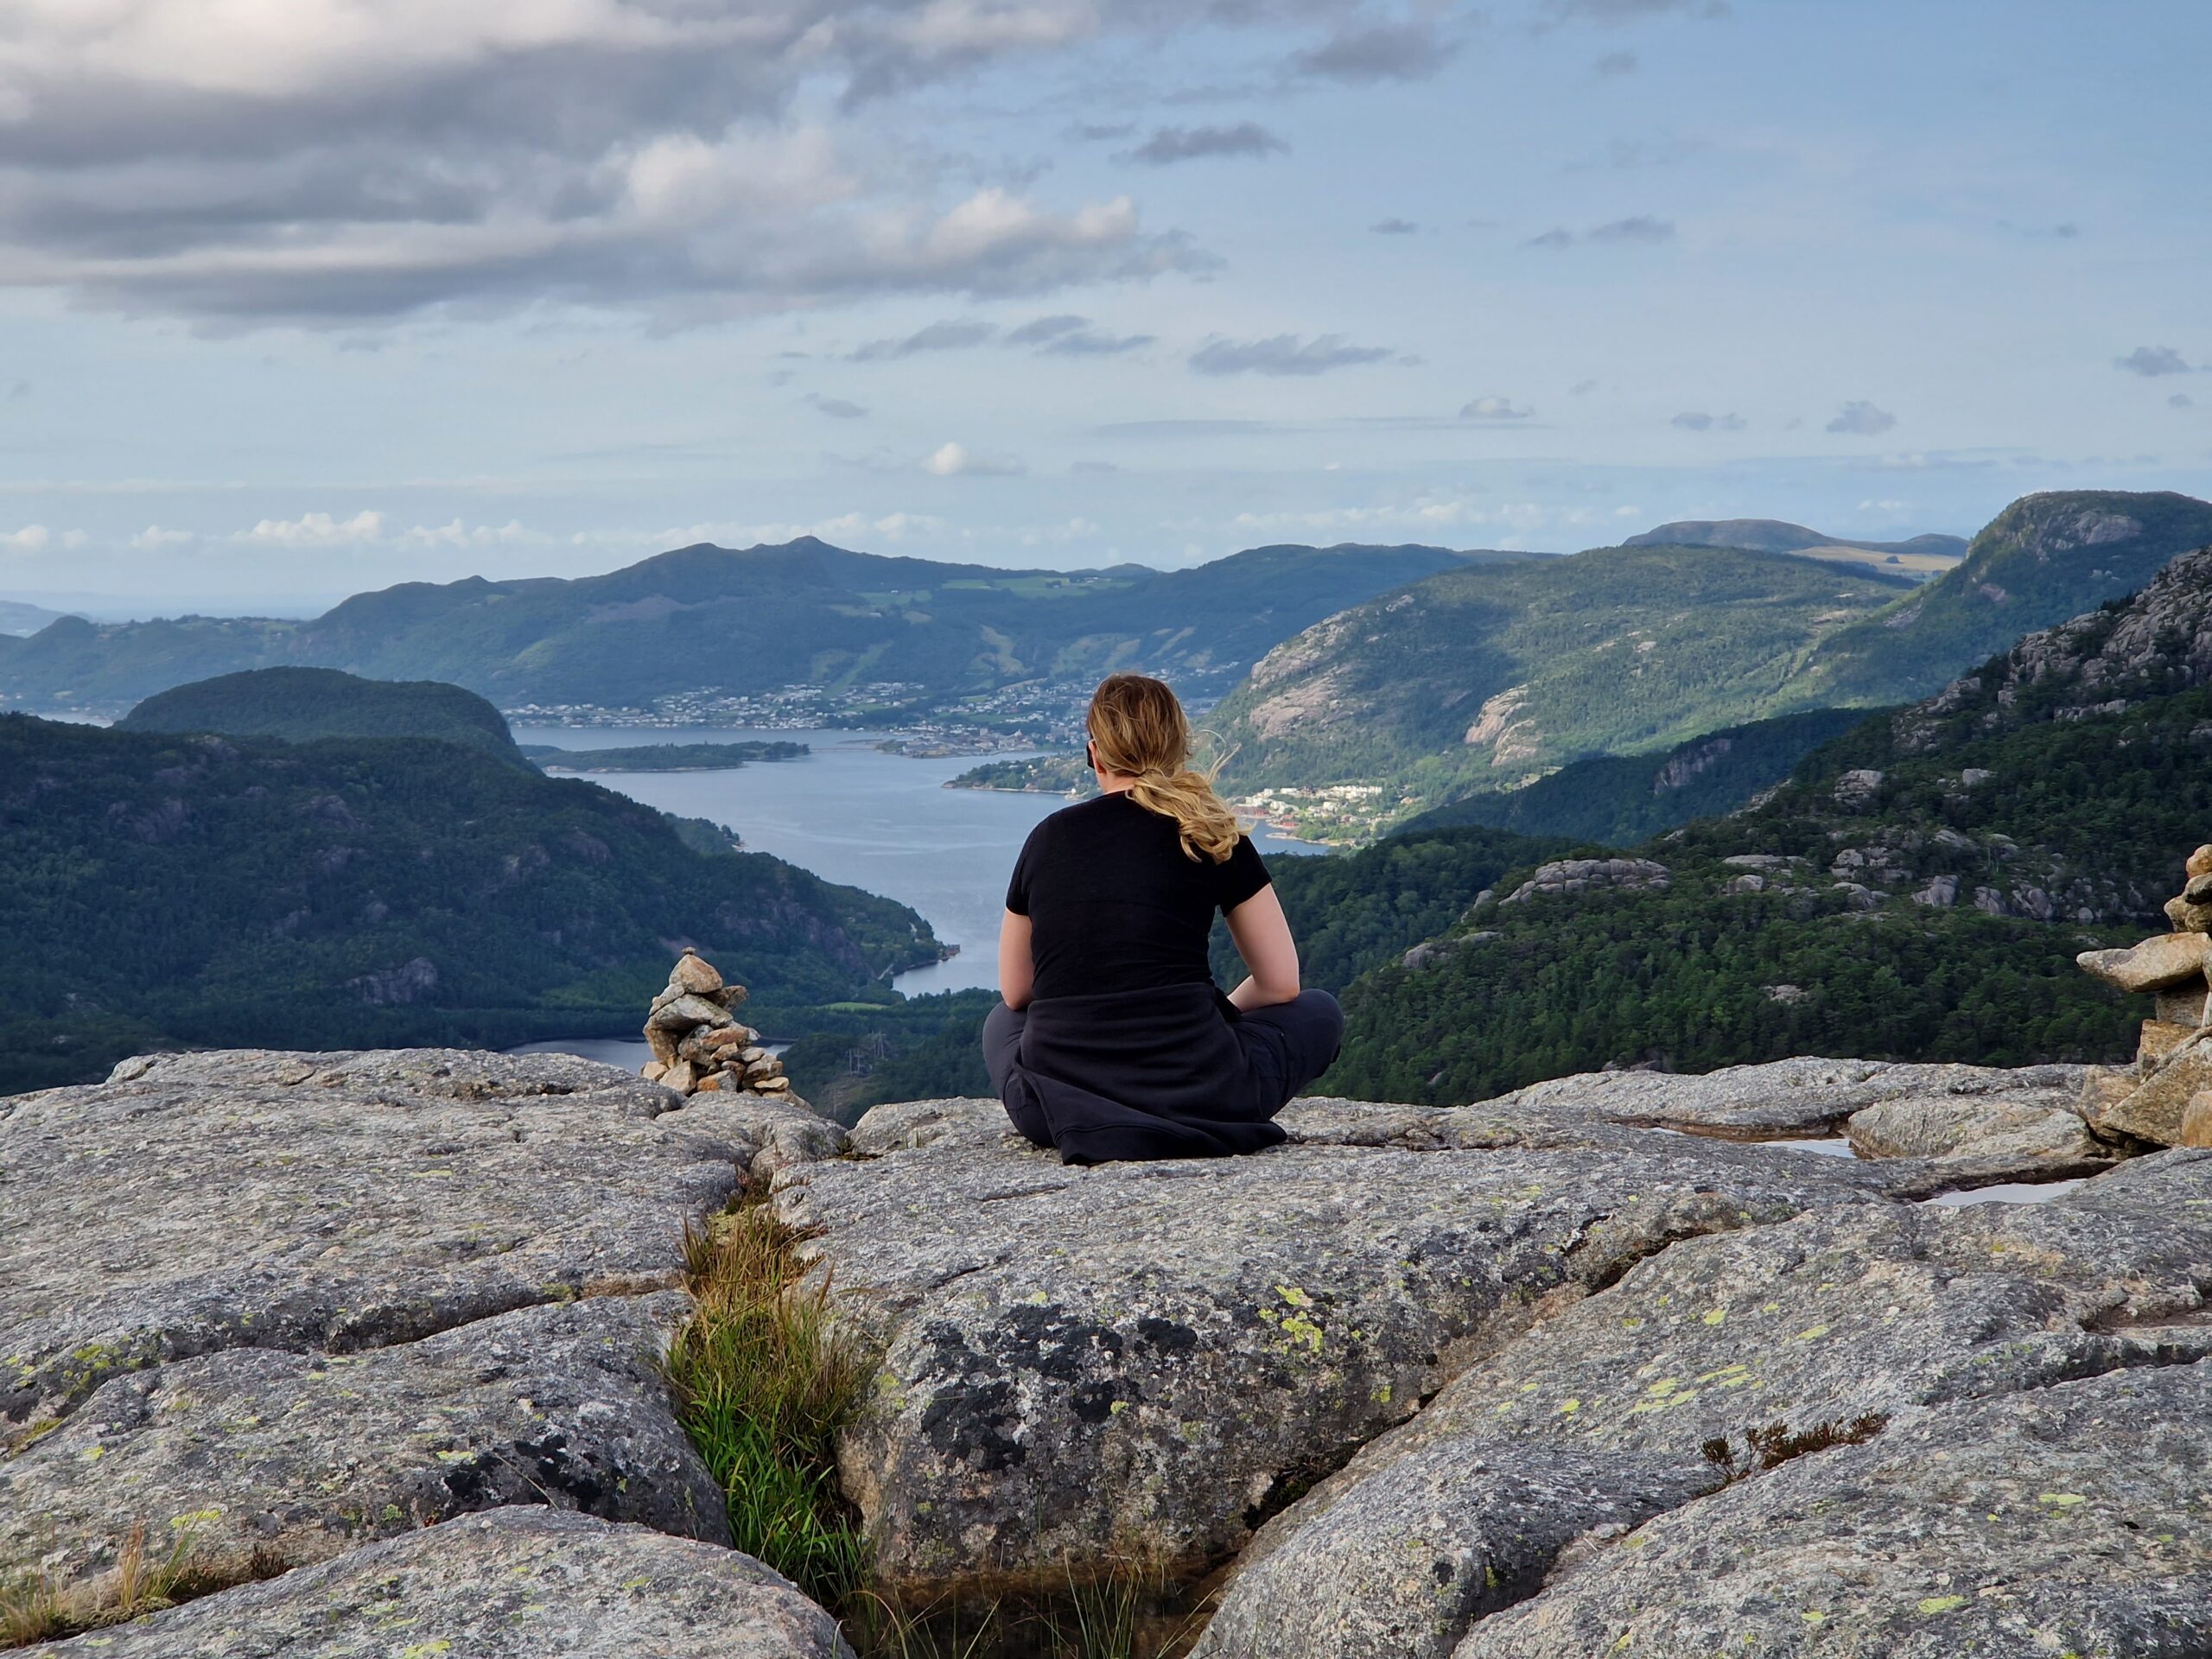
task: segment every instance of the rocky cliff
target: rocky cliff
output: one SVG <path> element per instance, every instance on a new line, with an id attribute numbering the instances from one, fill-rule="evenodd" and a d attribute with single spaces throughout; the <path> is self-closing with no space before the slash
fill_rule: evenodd
<path id="1" fill-rule="evenodd" d="M 13 1569 L 64 1589 L 112 1574 L 137 1537 L 186 1541 L 212 1593 L 55 1647 L 55 1653 L 836 1655 L 835 1624 L 769 1570 L 730 1550 L 714 1479 L 680 1431 L 657 1357 L 683 1319 L 683 1234 L 751 1182 L 797 1230 L 838 1325 L 874 1371 L 837 1456 L 883 1594 L 924 1599 L 1067 1586 L 1140 1570 L 1191 1609 L 1177 1645 L 1234 1656 L 1713 1653 L 2183 1655 L 2212 1644 L 2212 1538 L 2202 1425 L 2212 1403 L 2212 1151 L 2145 1151 L 2086 1132 L 2078 1067 L 2005 1071 L 1800 1060 L 1688 1079 L 1636 1073 L 1569 1079 L 1456 1110 L 1309 1099 L 1286 1112 L 1289 1145 L 1244 1160 L 1066 1168 L 1010 1136 L 995 1103 L 944 1100 L 876 1109 L 849 1135 L 790 1103 L 722 1090 L 690 1096 L 581 1061 L 428 1052 L 168 1056 L 125 1063 L 108 1083 L 0 1100 L 1 1578 Z"/>

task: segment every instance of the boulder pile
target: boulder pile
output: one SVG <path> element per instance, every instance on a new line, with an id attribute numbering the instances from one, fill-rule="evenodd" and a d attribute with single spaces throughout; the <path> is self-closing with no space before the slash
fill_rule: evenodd
<path id="1" fill-rule="evenodd" d="M 644 1077 L 688 1096 L 705 1091 L 718 1091 L 806 1103 L 793 1093 L 780 1062 L 760 1046 L 760 1033 L 738 1021 L 734 1011 L 747 999 L 745 987 L 727 982 L 715 967 L 688 948 L 672 969 L 665 988 L 654 998 L 643 1031 L 654 1057 L 641 1071 Z"/>
<path id="2" fill-rule="evenodd" d="M 2155 997 L 2152 1017 L 2143 1021 L 2137 1059 L 2132 1066 L 2095 1069 L 2086 1081 L 2079 1110 L 2094 1135 L 2119 1144 L 2145 1143 L 2160 1147 L 2212 1147 L 2212 982 L 2208 982 L 2208 962 L 2212 960 L 2212 843 L 2200 847 L 2187 859 L 2184 890 L 2164 907 L 2176 931 L 2146 939 L 2129 949 L 2086 951 L 2075 959 L 2082 969 L 2124 991 Z"/>

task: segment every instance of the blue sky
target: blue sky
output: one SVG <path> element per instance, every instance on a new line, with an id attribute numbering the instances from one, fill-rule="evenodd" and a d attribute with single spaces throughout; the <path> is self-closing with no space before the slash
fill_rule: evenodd
<path id="1" fill-rule="evenodd" d="M 1266 541 L 1399 541 L 1573 550 L 1681 517 L 1780 516 L 1855 537 L 1973 529 L 2027 490 L 2089 486 L 2212 491 L 2212 199 L 2200 107 L 2212 11 L 2198 1 L 1501 0 L 1482 10 L 1272 0 L 295 0 L 283 7 L 177 0 L 14 0 L 0 11 L 0 593 L 161 609 L 308 605 L 398 580 L 589 572 L 693 539 L 741 544 L 811 531 L 850 547 L 1006 564 L 1186 563 Z"/>

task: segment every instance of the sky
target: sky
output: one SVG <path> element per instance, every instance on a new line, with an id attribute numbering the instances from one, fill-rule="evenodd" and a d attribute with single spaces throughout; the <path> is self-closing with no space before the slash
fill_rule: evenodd
<path id="1" fill-rule="evenodd" d="M 121 613 L 306 610 L 397 581 L 589 574 L 697 540 L 741 546 L 807 533 L 867 550 L 1013 566 L 1185 565 L 1270 541 L 1574 550 L 1681 518 L 1774 516 L 1857 538 L 1973 531 L 2018 494 L 2063 486 L 2212 492 L 2212 196 L 2201 104 L 2212 7 L 2189 0 L 1492 0 L 1489 5 L 1224 0 L 0 0 L 0 594 Z"/>

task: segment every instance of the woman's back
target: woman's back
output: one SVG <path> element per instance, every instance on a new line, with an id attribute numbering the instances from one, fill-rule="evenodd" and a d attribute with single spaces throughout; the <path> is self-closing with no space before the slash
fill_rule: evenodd
<path id="1" fill-rule="evenodd" d="M 1269 883 L 1266 868 L 1249 838 L 1241 838 L 1228 860 L 1193 859 L 1181 847 L 1176 821 L 1141 807 L 1125 793 L 1112 793 L 1053 813 L 1033 830 L 1016 864 L 1005 904 L 1007 911 L 1031 920 L 1035 998 L 1096 995 L 1211 982 L 1207 950 L 1213 917 L 1242 905 Z"/>
<path id="2" fill-rule="evenodd" d="M 1147 677 L 1118 673 L 1101 683 L 1087 713 L 1087 758 L 1098 777 L 1102 798 L 1054 813 L 1031 833 L 1010 882 L 998 948 L 1001 1001 L 984 1020 L 984 1063 L 1017 1130 L 1071 1162 L 1232 1154 L 1281 1143 L 1286 1131 L 1272 1121 L 1287 1098 L 1330 1065 L 1343 1032 L 1342 1011 L 1326 991 L 1300 988 L 1295 944 L 1261 857 L 1206 774 L 1192 769 L 1189 723 L 1171 687 Z M 1207 948 L 1215 914 L 1227 914 L 1230 936 L 1252 972 L 1225 997 L 1211 976 Z"/>

